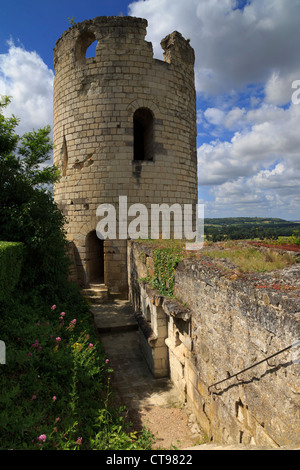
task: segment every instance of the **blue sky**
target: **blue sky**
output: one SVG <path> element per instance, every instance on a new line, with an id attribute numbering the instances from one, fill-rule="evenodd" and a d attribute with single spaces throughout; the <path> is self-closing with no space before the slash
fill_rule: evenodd
<path id="1" fill-rule="evenodd" d="M 20 132 L 52 123 L 53 51 L 56 41 L 70 25 L 68 19 L 73 17 L 76 22 L 100 16 L 129 15 L 148 19 L 147 40 L 152 42 L 155 57 L 163 58 L 159 40 L 176 29 L 189 39 L 196 55 L 195 78 L 197 97 L 199 201 L 205 204 L 205 217 L 254 216 L 280 217 L 290 220 L 299 220 L 300 134 L 299 129 L 300 105 L 292 101 L 292 83 L 300 79 L 299 45 L 300 41 L 300 0 L 140 0 L 134 1 L 112 0 L 60 1 L 14 0 L 2 1 L 0 23 L 0 93 L 14 96 L 9 110 L 21 118 Z"/>

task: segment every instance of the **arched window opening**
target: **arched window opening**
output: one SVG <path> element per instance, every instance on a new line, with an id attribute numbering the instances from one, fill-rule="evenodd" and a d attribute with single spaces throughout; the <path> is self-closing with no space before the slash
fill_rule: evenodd
<path id="1" fill-rule="evenodd" d="M 90 282 L 104 283 L 104 242 L 97 237 L 95 229 L 88 234 L 86 238 L 86 255 L 87 281 Z"/>
<path id="2" fill-rule="evenodd" d="M 152 112 L 146 108 L 140 108 L 135 111 L 133 119 L 134 129 L 134 160 L 145 161 L 153 161 L 153 135 L 154 121 Z"/>
<path id="3" fill-rule="evenodd" d="M 95 57 L 97 41 L 94 33 L 89 31 L 84 31 L 79 37 L 77 40 L 75 50 L 75 60 L 77 64 L 82 65 L 85 63 L 86 58 L 93 56 Z M 89 49 L 91 45 L 91 52 Z M 95 55 L 90 55 L 90 54 L 94 54 Z"/>
<path id="4" fill-rule="evenodd" d="M 86 51 L 85 58 L 95 58 L 96 56 L 96 50 L 98 42 L 97 40 L 94 40 L 88 47 Z"/>

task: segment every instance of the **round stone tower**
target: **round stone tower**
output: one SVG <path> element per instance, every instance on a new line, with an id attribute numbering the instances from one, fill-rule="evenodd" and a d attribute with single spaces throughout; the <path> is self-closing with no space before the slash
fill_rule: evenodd
<path id="1" fill-rule="evenodd" d="M 120 196 L 126 197 L 128 207 L 137 202 L 148 207 L 152 204 L 197 204 L 196 109 L 196 100 L 194 80 L 194 52 L 188 41 L 175 31 L 162 40 L 161 45 L 164 51 L 164 60 L 153 59 L 152 43 L 145 41 L 147 20 L 131 17 L 98 17 L 75 25 L 65 32 L 57 42 L 54 51 L 55 80 L 54 85 L 54 163 L 60 167 L 62 176 L 54 188 L 55 199 L 67 218 L 67 238 L 73 242 L 77 280 L 86 285 L 93 281 L 103 281 L 110 291 L 127 295 L 126 240 L 116 234 L 115 239 L 100 240 L 96 232 L 98 222 L 97 209 L 100 204 L 112 204 L 118 210 Z M 86 57 L 86 51 L 94 41 L 96 45 L 95 57 Z"/>

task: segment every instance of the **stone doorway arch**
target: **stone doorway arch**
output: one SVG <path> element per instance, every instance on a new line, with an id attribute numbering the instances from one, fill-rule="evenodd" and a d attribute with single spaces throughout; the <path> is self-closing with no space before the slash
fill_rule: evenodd
<path id="1" fill-rule="evenodd" d="M 96 234 L 96 230 L 92 230 L 94 231 L 89 232 L 86 238 L 86 262 L 87 282 L 104 283 L 104 241 L 99 239 Z"/>

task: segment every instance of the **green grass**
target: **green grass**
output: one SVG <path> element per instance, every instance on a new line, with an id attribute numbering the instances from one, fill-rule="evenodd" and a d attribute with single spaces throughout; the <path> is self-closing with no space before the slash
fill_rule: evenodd
<path id="1" fill-rule="evenodd" d="M 245 273 L 250 272 L 268 272 L 279 269 L 282 269 L 287 266 L 294 263 L 294 258 L 288 254 L 281 254 L 274 251 L 261 251 L 252 247 L 239 247 L 233 242 L 227 242 L 227 249 L 221 250 L 209 250 L 204 249 L 201 253 L 201 255 L 206 255 L 214 259 L 226 258 L 233 262 L 241 272 Z"/>
<path id="2" fill-rule="evenodd" d="M 240 272 L 246 273 L 249 272 L 269 272 L 274 270 L 281 269 L 296 262 L 295 258 L 287 253 L 280 253 L 274 250 L 260 250 L 254 247 L 248 247 L 238 241 L 230 240 L 226 242 L 222 242 L 223 249 L 218 249 L 218 246 L 209 241 L 203 249 L 193 253 L 184 251 L 185 242 L 181 240 L 139 240 L 138 242 L 152 248 L 154 253 L 160 250 L 173 252 L 176 253 L 180 252 L 182 258 L 194 256 L 192 257 L 200 258 L 204 255 L 208 256 L 214 259 L 226 258 L 232 261 L 236 265 Z M 295 238 L 288 237 L 288 240 L 295 242 Z M 282 243 L 282 237 L 278 240 Z"/>

